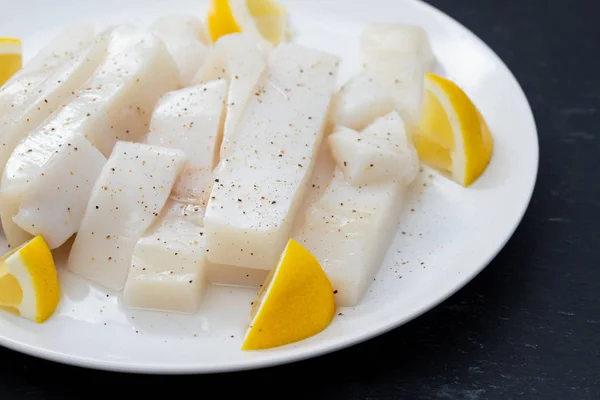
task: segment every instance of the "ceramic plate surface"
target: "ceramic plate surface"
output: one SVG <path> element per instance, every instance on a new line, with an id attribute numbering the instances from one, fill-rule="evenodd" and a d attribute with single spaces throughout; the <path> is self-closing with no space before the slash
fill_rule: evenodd
<path id="1" fill-rule="evenodd" d="M 323 332 L 299 343 L 263 352 L 241 352 L 240 348 L 256 289 L 211 286 L 201 308 L 194 316 L 125 310 L 117 294 L 107 292 L 61 269 L 62 298 L 56 314 L 44 324 L 37 325 L 5 313 L 0 314 L 0 345 L 39 357 L 81 366 L 111 370 L 156 373 L 198 373 L 239 370 L 280 364 L 316 356 L 358 343 L 396 327 L 427 311 L 461 288 L 483 269 L 505 244 L 519 223 L 528 205 L 537 175 L 538 161 L 538 142 L 534 118 L 525 96 L 511 72 L 485 44 L 461 25 L 434 8 L 415 0 L 382 0 L 360 1 L 328 0 L 291 0 L 283 3 L 289 8 L 298 43 L 338 54 L 342 59 L 340 83 L 359 70 L 358 39 L 365 21 L 414 22 L 427 30 L 442 73 L 457 82 L 475 102 L 487 120 L 495 138 L 495 153 L 486 173 L 467 190 L 427 170 L 421 173 L 405 206 L 395 239 L 380 270 L 362 303 L 357 308 L 341 309 L 331 325 Z M 107 0 L 85 1 L 62 0 L 46 1 L 20 0 L 6 4 L 0 17 L 0 36 L 16 36 L 23 39 L 26 60 L 48 40 L 69 24 L 90 21 L 98 30 L 116 22 L 147 26 L 161 14 L 177 12 L 193 13 L 204 19 L 208 4 L 197 0 Z"/>

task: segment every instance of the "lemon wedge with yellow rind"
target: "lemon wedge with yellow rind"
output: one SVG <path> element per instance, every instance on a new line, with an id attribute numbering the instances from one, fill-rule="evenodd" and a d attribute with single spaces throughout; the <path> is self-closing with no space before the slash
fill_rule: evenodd
<path id="1" fill-rule="evenodd" d="M 494 145 L 492 136 L 486 122 L 480 112 L 463 90 L 452 81 L 428 72 L 425 76 L 425 94 L 419 128 L 413 136 L 413 142 L 422 162 L 444 173 L 456 182 L 466 187 L 472 184 L 486 169 L 492 157 Z"/>
<path id="2" fill-rule="evenodd" d="M 8 38 L 4 38 L 0 37 L 0 87 L 6 82 L 18 71 L 22 68 L 22 45 L 20 39 Z"/>
<path id="3" fill-rule="evenodd" d="M 0 307 L 5 310 L 41 324 L 53 314 L 58 304 L 60 296 L 60 290 L 57 273 L 51 251 L 41 236 L 36 237 L 4 255 L 0 260 Z"/>
<path id="4" fill-rule="evenodd" d="M 251 316 L 252 320 L 241 350 L 261 350 L 293 343 L 305 339 L 318 333 L 329 325 L 335 314 L 335 302 L 332 286 L 325 273 L 316 258 L 307 250 L 291 238 L 283 252 L 278 266 L 271 271 L 252 306 Z"/>
<path id="5" fill-rule="evenodd" d="M 286 34 L 287 26 L 287 10 L 275 0 L 211 0 L 207 20 L 207 26 L 210 38 L 214 44 L 219 38 L 228 34 L 242 32 L 254 32 L 273 44 L 278 44 L 283 40 Z"/>

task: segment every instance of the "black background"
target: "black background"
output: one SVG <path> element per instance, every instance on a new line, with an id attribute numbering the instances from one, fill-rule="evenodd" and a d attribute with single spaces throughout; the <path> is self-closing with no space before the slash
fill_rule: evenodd
<path id="1" fill-rule="evenodd" d="M 124 375 L 79 369 L 48 362 L 0 349 L 0 400 L 27 399 L 80 399 L 93 394 L 108 398 L 123 394 L 126 387 L 132 389 L 135 396 L 151 398 L 163 390 L 174 397 L 214 398 L 240 390 L 263 398 L 360 399 L 600 399 L 600 161 L 600 111 L 600 30 L 598 22 L 600 8 L 595 0 L 429 0 L 432 4 L 451 15 L 476 33 L 496 51 L 516 75 L 531 102 L 539 129 L 541 156 L 538 183 L 529 209 L 521 225 L 506 247 L 484 272 L 460 292 L 432 311 L 393 332 L 346 350 L 300 363 L 257 371 L 207 376 L 159 377 Z"/>

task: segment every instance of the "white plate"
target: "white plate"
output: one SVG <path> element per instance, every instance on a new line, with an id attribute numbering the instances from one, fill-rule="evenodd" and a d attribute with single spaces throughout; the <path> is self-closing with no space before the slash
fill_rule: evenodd
<path id="1" fill-rule="evenodd" d="M 377 277 L 362 304 L 353 309 L 341 309 L 331 325 L 322 333 L 299 343 L 263 352 L 240 352 L 240 348 L 255 290 L 246 288 L 212 287 L 202 308 L 195 316 L 126 311 L 116 295 L 95 287 L 64 271 L 60 271 L 63 296 L 57 313 L 43 325 L 36 325 L 8 314 L 0 314 L 0 344 L 35 356 L 75 365 L 120 371 L 178 373 L 228 371 L 276 365 L 315 356 L 351 345 L 383 333 L 412 319 L 435 306 L 459 289 L 481 271 L 505 244 L 519 223 L 529 202 L 537 175 L 538 147 L 536 128 L 528 102 L 513 75 L 495 54 L 473 34 L 446 15 L 423 3 L 412 0 L 345 1 L 341 0 L 298 0 L 286 2 L 301 44 L 333 52 L 343 57 L 341 80 L 359 69 L 357 55 L 358 37 L 365 21 L 396 21 L 417 23 L 427 29 L 443 72 L 458 83 L 473 98 L 489 123 L 496 140 L 495 153 L 487 172 L 467 191 L 440 177 L 429 177 L 429 170 L 421 174 L 413 195 L 402 217 L 397 236 Z M 93 22 L 98 29 L 118 21 L 146 26 L 162 13 L 191 12 L 204 17 L 207 4 L 197 0 L 148 0 L 44 1 L 22 0 L 5 6 L 0 16 L 1 35 L 14 35 L 24 39 L 26 57 L 30 56 L 47 40 L 68 24 L 84 21 Z"/>

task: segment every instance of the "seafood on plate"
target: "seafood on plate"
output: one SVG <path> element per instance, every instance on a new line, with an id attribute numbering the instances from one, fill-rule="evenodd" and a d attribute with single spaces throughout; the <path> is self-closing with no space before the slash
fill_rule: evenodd
<path id="1" fill-rule="evenodd" d="M 334 320 L 338 308 L 359 306 L 385 257 L 403 214 L 405 201 L 423 163 L 467 188 L 481 175 L 492 157 L 493 139 L 481 113 L 457 84 L 434 74 L 437 63 L 426 30 L 412 24 L 370 23 L 365 26 L 357 50 L 363 65 L 344 82 L 339 79 L 342 60 L 338 55 L 293 42 L 287 11 L 275 1 L 212 0 L 206 21 L 195 15 L 177 14 L 161 16 L 146 28 L 120 24 L 97 32 L 88 24 L 67 28 L 15 72 L 13 52 L 20 58 L 19 46 L 0 47 L 0 73 L 9 76 L 0 88 L 0 221 L 12 250 L 0 261 L 0 307 L 41 323 L 52 316 L 61 291 L 51 253 L 65 247 L 69 253 L 66 267 L 85 282 L 121 294 L 125 308 L 192 314 L 201 309 L 208 284 L 240 285 L 252 272 L 261 279 L 248 284 L 258 290 L 242 350 L 258 350 L 288 344 L 319 333 Z M 42 275 L 45 284 L 34 283 Z"/>

